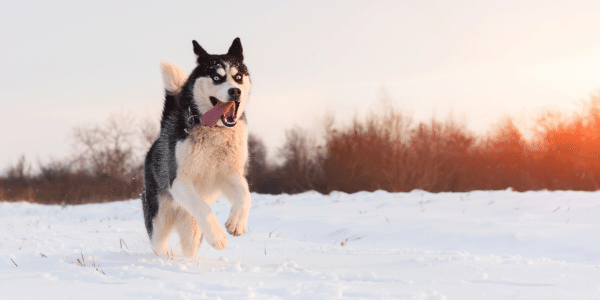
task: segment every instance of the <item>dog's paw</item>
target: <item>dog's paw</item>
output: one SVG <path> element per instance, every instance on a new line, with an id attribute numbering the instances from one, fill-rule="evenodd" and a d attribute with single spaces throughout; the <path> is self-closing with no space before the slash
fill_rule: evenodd
<path id="1" fill-rule="evenodd" d="M 220 228 L 219 229 L 219 230 L 211 235 L 206 235 L 206 241 L 215 249 L 220 250 L 224 249 L 227 245 L 227 241 L 225 232 Z"/>
<path id="2" fill-rule="evenodd" d="M 247 232 L 247 215 L 242 212 L 234 213 L 232 212 L 229 217 L 225 224 L 225 226 L 227 230 L 227 232 L 233 236 L 240 236 Z"/>
<path id="3" fill-rule="evenodd" d="M 221 250 L 225 248 L 227 246 L 227 242 L 226 237 L 224 232 L 223 231 L 223 236 L 217 239 L 212 243 L 211 244 L 212 247 L 217 250 Z"/>
<path id="4" fill-rule="evenodd" d="M 209 222 L 209 229 L 204 235 L 207 242 L 209 244 L 214 248 L 218 250 L 224 249 L 227 245 L 226 235 L 224 230 L 222 228 L 218 223 L 215 216 L 214 222 Z"/>

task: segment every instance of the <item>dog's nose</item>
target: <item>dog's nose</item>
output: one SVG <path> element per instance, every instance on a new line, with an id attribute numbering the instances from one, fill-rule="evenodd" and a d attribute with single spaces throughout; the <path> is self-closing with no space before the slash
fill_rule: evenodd
<path id="1" fill-rule="evenodd" d="M 241 90 L 238 88 L 230 88 L 228 91 L 228 93 L 231 97 L 232 98 L 236 100 L 240 98 L 241 94 Z"/>

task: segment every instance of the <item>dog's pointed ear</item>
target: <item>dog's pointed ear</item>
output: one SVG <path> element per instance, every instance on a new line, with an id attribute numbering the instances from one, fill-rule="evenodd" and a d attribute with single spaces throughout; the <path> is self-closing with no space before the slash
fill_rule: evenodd
<path id="1" fill-rule="evenodd" d="M 209 56 L 209 54 L 200 46 L 196 40 L 192 40 L 193 46 L 194 53 L 198 56 L 198 58 Z"/>
<path id="2" fill-rule="evenodd" d="M 227 55 L 233 56 L 240 59 L 241 60 L 243 60 L 243 51 L 240 39 L 239 37 L 235 39 L 234 40 L 228 51 Z"/>

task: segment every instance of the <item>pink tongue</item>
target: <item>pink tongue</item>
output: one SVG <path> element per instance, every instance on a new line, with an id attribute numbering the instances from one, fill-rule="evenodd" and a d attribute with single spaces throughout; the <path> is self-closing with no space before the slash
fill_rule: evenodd
<path id="1" fill-rule="evenodd" d="M 214 127 L 219 120 L 223 115 L 227 114 L 231 116 L 233 115 L 233 110 L 234 102 L 223 102 L 217 101 L 217 104 L 211 109 L 202 116 L 202 123 L 210 127 Z"/>

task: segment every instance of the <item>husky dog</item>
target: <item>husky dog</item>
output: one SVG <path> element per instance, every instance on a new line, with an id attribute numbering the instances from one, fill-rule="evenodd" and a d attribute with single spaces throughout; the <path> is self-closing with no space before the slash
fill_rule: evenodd
<path id="1" fill-rule="evenodd" d="M 240 39 L 236 38 L 225 55 L 209 55 L 194 39 L 193 48 L 197 58 L 197 66 L 188 77 L 179 68 L 164 62 L 160 64 L 166 93 L 161 123 L 160 135 L 148 152 L 145 161 L 145 174 L 142 201 L 145 224 L 153 249 L 158 254 L 166 254 L 166 245 L 171 232 L 175 228 L 180 238 L 183 254 L 191 257 L 195 256 L 203 238 L 214 248 L 219 250 L 227 247 L 226 235 L 209 206 L 221 195 L 225 195 L 232 205 L 229 217 L 224 226 L 233 237 L 243 235 L 247 230 L 247 222 L 251 200 L 248 184 L 245 178 L 245 169 L 248 157 L 248 137 L 244 112 L 248 99 L 251 84 L 247 68 L 243 62 L 243 52 Z M 202 116 L 218 104 L 224 106 L 224 102 L 234 102 L 215 124 L 208 126 L 202 123 Z"/>

